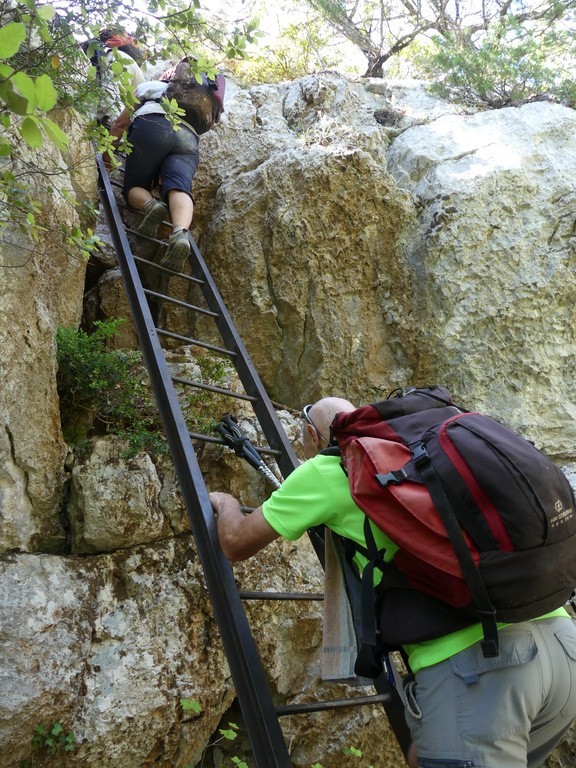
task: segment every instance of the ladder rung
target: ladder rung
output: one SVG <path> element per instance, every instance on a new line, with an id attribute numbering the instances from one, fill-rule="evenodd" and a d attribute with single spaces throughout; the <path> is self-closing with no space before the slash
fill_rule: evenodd
<path id="1" fill-rule="evenodd" d="M 161 299 L 170 303 L 193 310 L 205 315 L 216 318 L 219 316 L 218 313 L 207 310 L 188 303 L 170 296 L 146 289 L 144 289 L 144 293 L 148 296 Z"/>
<path id="2" fill-rule="evenodd" d="M 166 247 L 168 243 L 164 240 L 161 240 L 156 237 L 147 236 L 141 233 L 137 230 L 126 227 L 125 230 L 132 235 L 142 239 L 148 243 L 154 243 L 160 246 Z M 161 224 L 166 224 L 166 222 L 161 222 Z M 127 210 L 132 210 L 134 209 L 127 208 Z"/>
<path id="3" fill-rule="evenodd" d="M 134 255 L 134 260 L 138 263 L 151 267 L 171 275 L 176 275 L 192 283 L 198 284 L 200 286 L 204 284 L 203 280 L 184 273 L 174 271 L 156 262 Z"/>
<path id="4" fill-rule="evenodd" d="M 353 697 L 349 699 L 345 699 L 285 705 L 276 707 L 277 716 L 282 716 L 294 714 L 300 714 L 310 712 L 314 712 L 368 705 L 387 703 L 391 701 L 391 694 L 376 694 L 371 696 Z"/>
<path id="5" fill-rule="evenodd" d="M 267 592 L 245 591 L 240 591 L 240 596 L 242 599 L 269 600 L 285 600 L 308 601 L 323 601 L 324 597 L 323 593 L 297 593 Z"/>
<path id="6" fill-rule="evenodd" d="M 178 383 L 196 388 L 205 390 L 224 395 L 251 402 L 256 402 L 257 398 L 242 393 L 232 392 L 232 391 L 199 382 L 178 377 L 172 377 L 173 382 Z"/>
<path id="7" fill-rule="evenodd" d="M 204 348 L 232 357 L 236 357 L 236 352 L 219 347 L 196 339 L 171 332 L 165 330 L 157 327 L 156 330 L 158 334 Z"/>

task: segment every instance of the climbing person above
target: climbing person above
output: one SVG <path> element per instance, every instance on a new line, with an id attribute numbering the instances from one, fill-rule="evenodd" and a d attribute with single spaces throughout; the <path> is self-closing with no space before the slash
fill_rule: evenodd
<path id="1" fill-rule="evenodd" d="M 110 130 L 112 136 L 121 137 L 126 130 L 132 148 L 126 159 L 123 192 L 125 199 L 131 207 L 143 212 L 143 217 L 137 228 L 138 233 L 148 238 L 155 238 L 159 226 L 169 213 L 173 229 L 169 237 L 167 249 L 159 263 L 163 266 L 178 272 L 191 249 L 188 233 L 193 218 L 193 199 L 191 193 L 191 185 L 199 163 L 199 137 L 195 130 L 186 122 L 182 120 L 176 129 L 169 120 L 161 101 L 169 86 L 169 82 L 147 81 L 137 87 L 135 95 L 139 105 L 132 116 L 127 108 L 114 122 Z M 142 252 L 151 256 L 157 246 L 149 241 Z M 151 190 L 161 184 L 161 201 L 154 197 Z"/>

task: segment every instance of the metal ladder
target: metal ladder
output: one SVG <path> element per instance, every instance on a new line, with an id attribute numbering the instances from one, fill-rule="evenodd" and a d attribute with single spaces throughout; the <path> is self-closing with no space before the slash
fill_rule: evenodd
<path id="1" fill-rule="evenodd" d="M 143 355 L 173 461 L 233 680 L 237 697 L 248 735 L 256 768 L 288 768 L 292 765 L 279 721 L 281 716 L 328 709 L 378 703 L 383 705 L 401 749 L 406 755 L 410 739 L 399 694 L 382 676 L 375 681 L 376 695 L 322 702 L 276 706 L 272 700 L 256 645 L 243 606 L 243 599 L 323 599 L 317 594 L 239 592 L 230 565 L 219 547 L 215 519 L 192 440 L 223 443 L 219 438 L 188 431 L 173 384 L 196 386 L 250 402 L 269 446 L 258 450 L 274 458 L 284 478 L 299 464 L 270 399 L 261 382 L 195 242 L 191 239 L 191 275 L 173 272 L 133 254 L 114 191 L 114 186 L 102 158 L 97 156 L 99 194 L 120 267 Z M 234 365 L 246 393 L 238 393 L 170 376 L 161 342 L 162 337 L 205 348 L 227 357 Z M 223 343 L 222 347 L 170 332 L 156 326 L 148 300 L 174 303 L 213 319 Z M 175 275 L 200 287 L 206 307 L 198 307 L 170 296 L 168 292 L 168 277 Z M 138 264 L 159 270 L 167 278 L 160 282 L 163 292 L 152 291 L 143 287 Z M 319 559 L 323 562 L 323 540 L 321 532 L 312 531 L 308 534 Z"/>

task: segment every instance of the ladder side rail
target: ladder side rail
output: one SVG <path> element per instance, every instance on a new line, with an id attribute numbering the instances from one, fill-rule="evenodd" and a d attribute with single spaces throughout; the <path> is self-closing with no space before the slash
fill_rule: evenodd
<path id="1" fill-rule="evenodd" d="M 246 392 L 254 393 L 256 400 L 253 404 L 254 410 L 269 444 L 277 455 L 277 462 L 285 478 L 299 463 L 267 393 L 263 387 L 248 354 L 201 254 L 193 238 L 190 238 L 195 259 L 192 279 L 199 283 L 208 307 L 218 315 L 215 321 L 228 353 L 234 357 L 235 366 Z M 384 673 L 374 683 L 374 687 L 379 695 L 384 695 L 383 705 L 402 752 L 406 755 L 411 741 L 411 737 L 405 720 L 404 707 L 397 691 L 389 685 Z M 324 562 L 323 526 L 309 530 L 308 535 L 322 566 Z"/>
<path id="2" fill-rule="evenodd" d="M 101 197 L 114 243 L 143 352 L 166 433 L 208 588 L 235 686 L 237 696 L 247 728 L 254 757 L 257 768 L 291 768 L 292 765 L 265 677 L 264 671 L 235 582 L 231 566 L 219 547 L 215 519 L 204 482 L 171 379 L 139 277 L 129 243 L 123 227 L 108 175 L 101 156 L 97 160 Z"/>

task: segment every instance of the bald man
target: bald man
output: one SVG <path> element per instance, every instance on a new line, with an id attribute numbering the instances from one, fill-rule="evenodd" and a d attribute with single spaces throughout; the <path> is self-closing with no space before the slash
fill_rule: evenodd
<path id="1" fill-rule="evenodd" d="M 414 677 L 406 678 L 406 718 L 414 742 L 408 757 L 409 768 L 535 768 L 541 766 L 576 716 L 576 627 L 563 607 L 537 620 L 509 625 L 498 624 L 500 653 L 496 658 L 484 658 L 481 647 L 482 625 L 475 623 L 442 636 L 404 646 Z M 311 528 L 322 524 L 365 549 L 364 526 L 365 516 L 352 500 L 346 475 L 341 468 L 339 456 L 319 453 L 328 445 L 331 423 L 337 413 L 355 410 L 351 402 L 337 398 L 325 398 L 303 409 L 304 426 L 302 440 L 306 461 L 293 471 L 269 499 L 249 515 L 243 515 L 238 500 L 226 493 L 209 494 L 217 517 L 218 536 L 224 553 L 232 562 L 250 557 L 279 536 L 295 541 Z M 371 525 L 376 543 L 389 563 L 399 549 L 382 531 Z M 367 561 L 360 553 L 354 558 L 361 570 Z M 384 628 L 387 616 L 377 617 Z"/>

